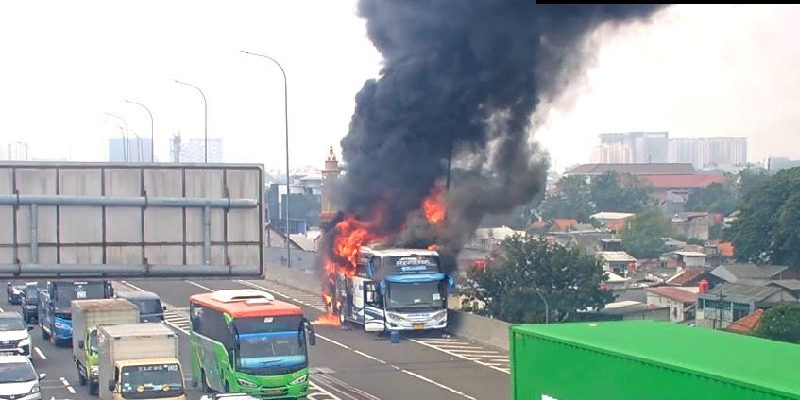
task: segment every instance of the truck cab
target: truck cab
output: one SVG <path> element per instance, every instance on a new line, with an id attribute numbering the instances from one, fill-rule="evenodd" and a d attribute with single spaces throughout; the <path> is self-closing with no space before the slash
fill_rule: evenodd
<path id="1" fill-rule="evenodd" d="M 47 281 L 39 285 L 38 303 L 38 321 L 42 331 L 42 339 L 51 341 L 57 345 L 63 343 L 72 343 L 72 318 L 71 301 L 89 299 L 107 299 L 112 296 L 113 290 L 109 280 L 101 281 Z"/>
<path id="2" fill-rule="evenodd" d="M 110 398 L 105 400 L 186 400 L 186 397 L 181 368 L 176 358 L 155 358 L 149 359 L 122 360 L 114 362 L 114 369 L 113 378 L 107 382 Z"/>
<path id="3" fill-rule="evenodd" d="M 34 320 L 38 319 L 38 286 L 37 282 L 26 282 L 23 298 L 21 304 L 23 317 L 26 323 L 30 324 Z"/>

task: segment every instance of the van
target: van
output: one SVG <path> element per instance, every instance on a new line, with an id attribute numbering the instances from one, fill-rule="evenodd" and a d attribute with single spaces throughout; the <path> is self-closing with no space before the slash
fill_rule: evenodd
<path id="1" fill-rule="evenodd" d="M 162 306 L 160 298 L 157 294 L 147 291 L 117 291 L 114 297 L 125 299 L 137 306 L 139 309 L 140 323 L 159 323 L 164 321 L 164 312 L 166 308 Z"/>
<path id="2" fill-rule="evenodd" d="M 24 321 L 22 316 L 17 312 L 5 311 L 7 312 L 0 312 L 0 356 L 16 355 L 25 356 L 31 359 L 32 355 L 32 349 L 29 331 L 33 329 L 33 326 L 27 326 Z"/>
<path id="3" fill-rule="evenodd" d="M 42 397 L 40 385 L 40 381 L 45 378 L 45 374 L 37 375 L 30 360 L 23 356 L 10 356 L 6 357 L 0 357 L 0 394 L 5 398 L 20 400 L 41 400 Z"/>

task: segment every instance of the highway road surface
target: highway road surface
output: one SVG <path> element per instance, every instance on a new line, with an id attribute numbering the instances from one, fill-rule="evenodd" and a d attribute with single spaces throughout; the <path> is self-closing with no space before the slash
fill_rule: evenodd
<path id="1" fill-rule="evenodd" d="M 312 392 L 307 398 L 314 400 L 503 400 L 509 398 L 509 377 L 508 354 L 501 350 L 453 337 L 418 334 L 404 335 L 400 343 L 392 344 L 387 337 L 361 331 L 331 326 L 316 326 L 317 345 L 310 348 L 311 383 Z M 319 295 L 306 293 L 271 281 L 259 280 L 223 280 L 219 279 L 157 280 L 134 279 L 113 282 L 117 288 L 148 290 L 160 295 L 167 308 L 166 323 L 180 335 L 180 357 L 190 400 L 198 400 L 202 393 L 192 387 L 189 337 L 188 300 L 190 295 L 211 290 L 249 288 L 268 290 L 280 299 L 302 306 L 309 321 L 323 314 L 324 306 Z M 58 347 L 42 340 L 41 331 L 38 326 L 31 332 L 34 348 L 34 365 L 39 373 L 48 374 L 42 384 L 43 400 L 80 400 L 97 399 L 88 393 L 88 387 L 78 385 L 71 347 Z M 0 307 L 5 310 L 19 309 L 19 306 L 9 306 L 3 296 Z"/>

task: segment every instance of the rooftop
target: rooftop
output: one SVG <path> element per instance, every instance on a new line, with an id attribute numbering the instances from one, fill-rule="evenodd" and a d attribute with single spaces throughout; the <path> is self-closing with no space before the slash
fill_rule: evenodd
<path id="1" fill-rule="evenodd" d="M 770 282 L 770 285 L 774 285 L 793 291 L 800 291 L 800 280 L 794 279 L 786 279 L 784 280 L 777 280 Z"/>
<path id="2" fill-rule="evenodd" d="M 669 254 L 673 254 L 678 255 L 684 257 L 706 257 L 706 254 L 698 252 L 684 251 L 674 251 Z"/>
<path id="3" fill-rule="evenodd" d="M 605 252 L 597 252 L 596 254 L 601 257 L 606 261 L 613 262 L 636 262 L 637 259 L 622 251 L 607 251 Z"/>
<path id="4" fill-rule="evenodd" d="M 571 346 L 610 353 L 617 357 L 623 357 L 658 366 L 669 365 L 712 379 L 725 381 L 738 385 L 744 384 L 771 393 L 779 392 L 787 399 L 800 399 L 800 381 L 797 377 L 797 361 L 800 357 L 800 345 L 768 340 L 726 332 L 663 322 L 633 321 L 624 322 L 512 325 L 512 331 L 548 340 L 554 338 Z"/>
<path id="5" fill-rule="evenodd" d="M 747 299 L 755 301 L 761 301 L 779 291 L 783 290 L 782 288 L 771 286 L 757 286 L 743 285 L 727 283 L 723 283 L 715 287 L 708 293 L 714 297 L 720 296 L 724 298 L 732 298 Z"/>
<path id="6" fill-rule="evenodd" d="M 657 189 L 690 189 L 705 188 L 714 183 L 721 184 L 725 182 L 724 176 L 720 174 L 683 173 L 681 174 L 637 174 L 637 178 L 641 181 L 650 185 Z"/>
<path id="7" fill-rule="evenodd" d="M 657 287 L 653 288 L 648 288 L 647 291 L 650 292 L 655 293 L 661 296 L 665 297 L 685 303 L 693 303 L 697 301 L 697 294 L 689 291 L 677 288 L 671 287 Z"/>
<path id="8" fill-rule="evenodd" d="M 751 314 L 744 317 L 728 325 L 725 330 L 727 330 L 739 333 L 749 333 L 753 331 L 759 323 L 761 318 L 763 314 L 763 309 L 756 309 L 756 311 Z"/>
<path id="9" fill-rule="evenodd" d="M 636 175 L 641 175 L 646 174 L 650 175 L 665 174 L 694 174 L 695 170 L 691 163 L 639 163 L 637 164 L 584 164 L 571 169 L 565 172 L 563 176 L 576 175 L 600 175 L 607 172 L 615 171 L 619 173 L 628 173 Z"/>
<path id="10" fill-rule="evenodd" d="M 590 216 L 596 219 L 615 220 L 619 220 L 631 217 L 635 215 L 631 213 L 611 212 L 599 212 Z"/>
<path id="11" fill-rule="evenodd" d="M 684 269 L 683 271 L 679 272 L 671 277 L 666 281 L 667 284 L 680 286 L 685 285 L 689 283 L 693 280 L 700 276 L 703 272 L 688 269 Z"/>
<path id="12" fill-rule="evenodd" d="M 788 267 L 782 266 L 760 266 L 753 264 L 730 264 L 726 265 L 722 265 L 713 270 L 711 273 L 727 281 L 734 283 L 740 279 L 769 279 L 778 274 L 788 269 Z"/>

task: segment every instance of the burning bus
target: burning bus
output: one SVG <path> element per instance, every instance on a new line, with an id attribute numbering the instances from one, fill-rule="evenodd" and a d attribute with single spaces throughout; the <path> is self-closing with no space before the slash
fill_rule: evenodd
<path id="1" fill-rule="evenodd" d="M 339 271 L 332 274 L 326 302 L 330 312 L 337 315 L 341 324 L 349 322 L 363 326 L 365 330 L 379 332 L 401 330 L 441 330 L 447 327 L 447 302 L 448 292 L 454 289 L 454 279 L 443 271 L 438 253 L 434 250 L 389 248 L 381 244 L 371 244 L 359 248 L 355 258 L 355 269 L 350 273 Z"/>

